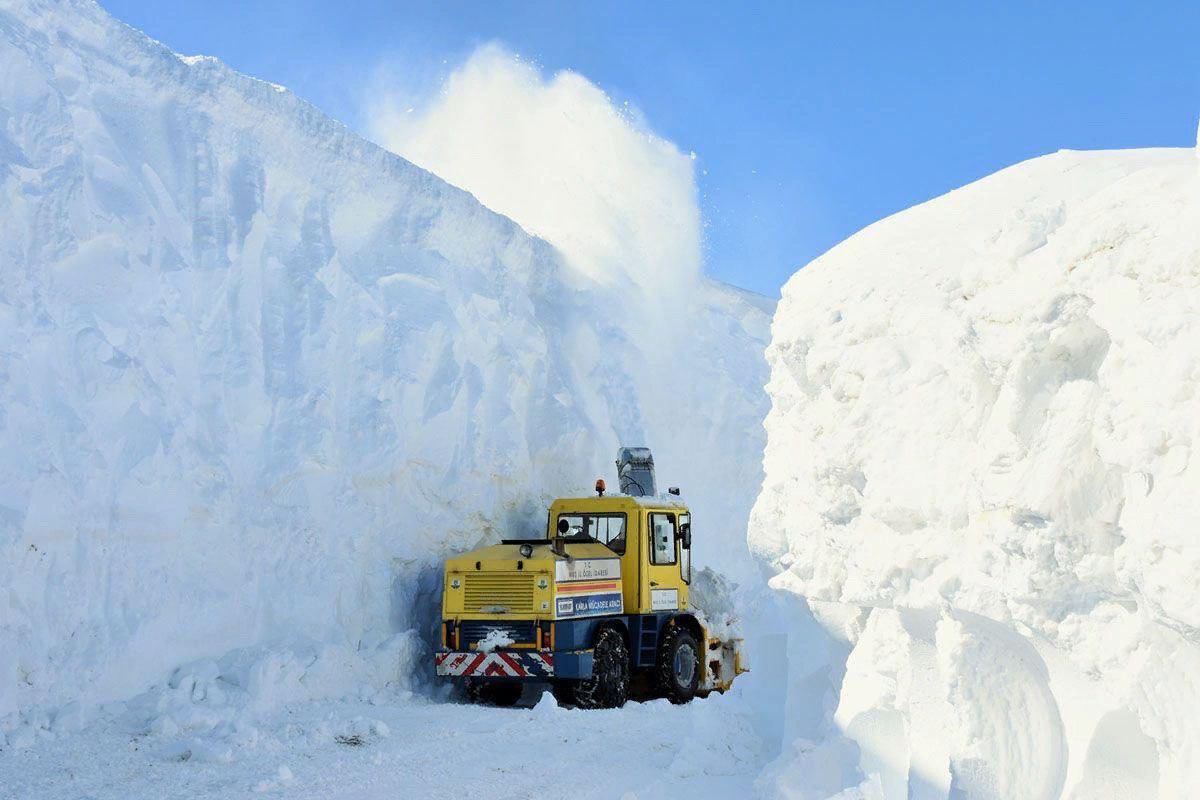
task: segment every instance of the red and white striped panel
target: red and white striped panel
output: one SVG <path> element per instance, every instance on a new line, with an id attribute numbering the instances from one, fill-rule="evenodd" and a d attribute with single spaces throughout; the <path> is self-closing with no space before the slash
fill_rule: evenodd
<path id="1" fill-rule="evenodd" d="M 436 673 L 440 676 L 462 676 L 527 677 L 547 677 L 553 675 L 553 657 L 550 653 L 499 651 L 494 652 L 448 652 L 436 654 Z"/>

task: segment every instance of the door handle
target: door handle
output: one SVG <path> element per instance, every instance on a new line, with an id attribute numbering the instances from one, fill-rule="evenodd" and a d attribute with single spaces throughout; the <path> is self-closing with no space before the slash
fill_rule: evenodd
<path id="1" fill-rule="evenodd" d="M 658 582 L 652 581 L 650 581 L 649 585 L 653 587 L 659 585 Z"/>

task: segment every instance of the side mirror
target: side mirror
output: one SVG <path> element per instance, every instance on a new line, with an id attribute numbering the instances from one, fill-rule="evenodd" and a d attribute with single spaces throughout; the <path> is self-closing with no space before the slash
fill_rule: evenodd
<path id="1" fill-rule="evenodd" d="M 570 528 L 570 524 L 566 518 L 560 518 L 557 527 L 558 533 L 561 535 L 565 535 L 569 532 Z"/>
<path id="2" fill-rule="evenodd" d="M 681 524 L 680 533 L 680 537 L 682 548 L 686 550 L 691 548 L 691 527 L 690 522 Z"/>

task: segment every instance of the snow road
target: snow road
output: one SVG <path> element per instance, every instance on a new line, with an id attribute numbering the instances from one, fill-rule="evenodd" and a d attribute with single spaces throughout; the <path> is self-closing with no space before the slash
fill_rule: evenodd
<path id="1" fill-rule="evenodd" d="M 527 698 L 537 705 L 507 709 L 432 701 L 418 697 L 383 705 L 344 702 L 307 704 L 287 709 L 223 742 L 183 739 L 169 744 L 116 716 L 100 720 L 83 731 L 26 749 L 0 751 L 3 797 L 75 800 L 138 797 L 226 798 L 284 796 L 291 798 L 388 798 L 486 795 L 491 797 L 653 798 L 750 795 L 767 753 L 735 693 L 675 707 L 665 700 L 628 704 L 624 709 L 587 712 L 557 707 L 550 695 L 527 690 Z"/>

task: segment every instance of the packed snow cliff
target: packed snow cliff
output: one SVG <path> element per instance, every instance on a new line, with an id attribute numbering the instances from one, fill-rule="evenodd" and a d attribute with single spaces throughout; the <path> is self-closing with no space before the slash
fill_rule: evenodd
<path id="1" fill-rule="evenodd" d="M 765 484 L 750 520 L 750 547 L 777 570 L 772 586 L 808 596 L 813 613 L 849 651 L 843 668 L 793 669 L 790 692 L 811 691 L 812 680 L 828 680 L 827 730 L 857 744 L 858 770 L 848 782 L 867 781 L 886 798 L 1184 797 L 1200 785 L 1200 468 L 1191 462 L 1200 427 L 1200 164 L 1191 149 L 1117 152 L 1063 152 L 1026 162 L 871 226 L 798 272 L 786 286 L 772 328 Z M 803 785 L 832 748 L 799 743 L 780 759 L 765 786 L 782 794 Z"/>
<path id="2" fill-rule="evenodd" d="M 433 175 L 367 142 L 281 88 L 236 74 L 213 59 L 180 57 L 83 1 L 19 0 L 0 8 L 0 741 L 18 745 L 85 723 L 92 708 L 160 686 L 146 701 L 161 728 L 187 725 L 195 697 L 269 707 L 309 698 L 405 689 L 421 671 L 423 623 L 437 613 L 437 566 L 445 555 L 498 537 L 541 529 L 549 496 L 588 490 L 597 475 L 609 477 L 618 442 L 653 446 L 663 481 L 682 486 L 695 511 L 698 560 L 747 574 L 752 568 L 741 534 L 758 483 L 768 307 L 765 301 L 697 277 L 674 285 L 669 302 L 654 301 L 632 285 L 591 287 L 555 249 Z"/>

